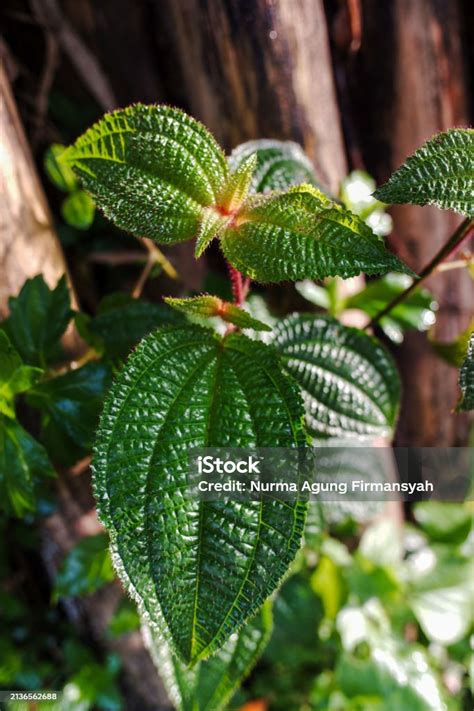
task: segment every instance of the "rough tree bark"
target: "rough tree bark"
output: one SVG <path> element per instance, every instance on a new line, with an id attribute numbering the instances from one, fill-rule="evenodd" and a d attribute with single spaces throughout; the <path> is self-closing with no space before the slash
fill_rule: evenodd
<path id="1" fill-rule="evenodd" d="M 381 183 L 422 143 L 435 133 L 453 126 L 469 125 L 467 78 L 463 61 L 462 28 L 458 3 L 439 0 L 398 0 L 388 3 L 364 0 L 362 4 L 362 42 L 360 51 L 347 67 L 358 131 L 358 137 L 367 167 Z M 425 334 L 409 333 L 399 353 L 406 396 L 401 412 L 398 441 L 401 445 L 424 446 L 453 446 L 466 443 L 468 424 L 467 417 L 453 414 L 457 390 L 457 372 L 438 358 L 431 349 Z M 429 207 L 397 206 L 392 209 L 395 225 L 394 244 L 401 257 L 417 271 L 425 265 L 454 230 L 460 220 L 458 216 Z M 468 326 L 474 295 L 473 283 L 464 269 L 436 274 L 427 284 L 440 304 L 434 336 L 440 340 L 451 340 Z"/>
<path id="2" fill-rule="evenodd" d="M 0 99 L 1 171 L 2 194 L 0 232 L 0 315 L 5 316 L 8 310 L 8 296 L 17 293 L 27 278 L 42 273 L 49 284 L 54 286 L 67 269 L 61 247 L 53 227 L 51 215 L 34 166 L 4 68 L 0 66 Z M 113 641 L 107 640 L 104 634 L 109 620 L 122 593 L 118 583 L 100 590 L 93 596 L 77 602 L 71 601 L 67 604 L 67 611 L 79 628 L 89 633 L 100 647 L 119 653 L 122 663 L 122 681 L 129 708 L 138 711 L 154 711 L 170 708 L 163 688 L 139 633 L 134 633 Z M 48 572 L 52 578 L 65 553 L 85 535 L 91 535 L 100 529 L 91 492 L 89 468 L 84 466 L 80 475 L 73 471 L 61 473 L 58 482 L 59 506 L 57 512 L 42 521 L 41 530 L 43 543 L 42 552 Z"/>
<path id="3" fill-rule="evenodd" d="M 0 125 L 1 141 L 0 206 L 0 317 L 5 315 L 9 296 L 17 294 L 26 279 L 41 273 L 50 287 L 55 286 L 60 276 L 67 271 L 60 244 L 53 227 L 52 217 L 34 167 L 32 156 L 21 124 L 3 64 L 0 67 Z"/>
<path id="4" fill-rule="evenodd" d="M 342 132 L 334 85 L 326 22 L 322 0 L 252 0 L 205 1 L 193 0 L 165 0 L 156 4 L 156 32 L 160 33 L 165 21 L 169 36 L 169 51 L 182 77 L 181 91 L 185 94 L 191 112 L 209 127 L 227 150 L 245 140 L 263 137 L 294 140 L 302 144 L 315 163 L 321 182 L 335 191 L 347 168 Z"/>

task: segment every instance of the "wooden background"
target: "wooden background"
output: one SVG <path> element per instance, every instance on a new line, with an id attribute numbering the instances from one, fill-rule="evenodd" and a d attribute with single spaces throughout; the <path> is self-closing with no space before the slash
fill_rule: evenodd
<path id="1" fill-rule="evenodd" d="M 4 0 L 2 14 L 1 132 L 5 147 L 2 171 L 10 186 L 4 190 L 0 228 L 0 312 L 5 312 L 8 293 L 16 293 L 25 278 L 42 270 L 52 284 L 67 266 L 55 232 L 37 171 L 44 149 L 54 140 L 63 140 L 48 109 L 50 93 L 55 90 L 93 107 L 91 120 L 106 110 L 136 101 L 165 102 L 183 107 L 205 123 L 228 150 L 243 140 L 263 136 L 300 141 L 313 161 L 321 181 L 334 191 L 349 169 L 366 168 L 380 183 L 427 138 L 448 127 L 472 124 L 474 106 L 470 72 L 474 50 L 474 5 L 465 0 L 203 0 Z M 410 333 L 395 354 L 402 371 L 405 394 L 397 440 L 400 445 L 452 446 L 466 443 L 468 419 L 450 413 L 457 396 L 457 372 L 434 356 L 424 334 Z M 428 261 L 459 222 L 459 217 L 430 208 L 398 207 L 392 210 L 395 228 L 390 240 L 395 251 L 417 271 Z M 435 334 L 438 340 L 450 340 L 467 327 L 474 302 L 473 284 L 463 269 L 435 275 L 428 284 L 440 303 Z M 130 647 L 123 658 L 139 660 L 124 670 L 131 708 L 166 708 L 137 639 L 134 658 Z M 77 537 L 94 504 L 86 496 L 74 494 L 66 477 L 63 492 L 65 517 L 54 522 L 48 532 L 56 541 L 59 553 L 64 530 Z M 187 244 L 172 254 L 189 286 L 198 286 L 203 271 L 196 268 Z M 88 306 L 92 287 L 77 264 L 69 264 L 78 300 Z M 103 624 L 101 605 L 80 612 L 92 631 Z"/>

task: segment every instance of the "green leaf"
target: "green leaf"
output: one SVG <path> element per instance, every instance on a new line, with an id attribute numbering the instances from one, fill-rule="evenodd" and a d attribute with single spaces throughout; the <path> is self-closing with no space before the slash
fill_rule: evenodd
<path id="1" fill-rule="evenodd" d="M 222 250 L 230 263 L 243 274 L 259 282 L 276 282 L 308 278 L 319 279 L 329 276 L 351 277 L 361 273 L 376 274 L 392 271 L 411 272 L 395 255 L 387 251 L 382 240 L 359 218 L 346 211 L 310 186 L 300 186 L 287 193 L 261 198 L 251 201 L 241 209 L 231 226 L 224 229 L 221 239 Z"/>
<path id="2" fill-rule="evenodd" d="M 366 224 L 373 230 L 375 234 L 382 236 L 389 234 L 392 229 L 392 219 L 385 211 L 385 204 L 374 198 L 373 193 L 376 187 L 375 181 L 366 171 L 354 170 L 342 181 L 340 195 L 342 201 L 346 208 L 363 219 Z"/>
<path id="3" fill-rule="evenodd" d="M 179 711 L 221 711 L 226 708 L 235 691 L 251 670 L 260 656 L 268 641 L 272 626 L 271 606 L 268 601 L 258 614 L 243 627 L 238 634 L 233 635 L 215 655 L 206 660 L 199 662 L 191 668 L 186 667 L 171 651 L 168 645 L 149 628 L 144 628 L 149 649 L 172 702 Z"/>
<path id="4" fill-rule="evenodd" d="M 280 322 L 275 329 L 273 343 L 279 351 L 285 368 L 295 379 L 302 389 L 305 404 L 307 427 L 315 434 L 335 437 L 346 436 L 390 436 L 393 432 L 399 407 L 400 383 L 396 367 L 391 356 L 376 339 L 355 328 L 350 328 L 329 317 L 305 315 L 293 315 Z"/>
<path id="5" fill-rule="evenodd" d="M 445 541 L 452 544 L 461 543 L 466 539 L 472 527 L 472 513 L 467 506 L 464 506 L 457 503 L 452 503 L 436 501 L 425 501 L 416 504 L 413 509 L 413 513 L 416 521 L 429 537 L 433 541 Z"/>
<path id="6" fill-rule="evenodd" d="M 390 178 L 388 182 L 374 193 L 377 198 L 387 203 L 408 203 L 420 205 L 433 204 L 443 209 L 450 209 L 470 217 L 474 217 L 474 129 L 452 129 L 435 136 L 418 149 Z"/>
<path id="7" fill-rule="evenodd" d="M 429 343 L 436 353 L 446 362 L 456 367 L 460 368 L 464 362 L 468 348 L 469 340 L 474 330 L 474 318 L 473 318 L 466 330 L 461 333 L 458 337 L 451 341 L 447 342 L 429 339 Z"/>
<path id="8" fill-rule="evenodd" d="M 293 503 L 278 501 L 247 502 L 235 501 L 204 502 L 186 495 L 189 450 L 195 447 L 227 446 L 232 447 L 292 447 L 305 443 L 302 427 L 303 408 L 296 385 L 282 373 L 276 353 L 269 347 L 233 333 L 221 340 L 211 330 L 189 326 L 164 329 L 145 338 L 120 372 L 104 408 L 97 439 L 94 470 L 94 483 L 101 519 L 109 530 L 117 571 L 151 625 L 166 637 L 182 660 L 189 663 L 205 657 L 217 650 L 259 607 L 277 585 L 297 551 L 303 528 L 306 505 L 299 500 Z"/>
<path id="9" fill-rule="evenodd" d="M 214 209 L 214 207 L 208 207 L 203 209 L 202 217 L 197 235 L 195 250 L 195 255 L 197 259 L 202 255 L 213 239 L 219 236 L 226 225 L 232 221 L 232 217 L 224 216 Z"/>
<path id="10" fill-rule="evenodd" d="M 135 631 L 140 628 L 140 618 L 135 604 L 129 597 L 123 597 L 113 615 L 109 623 L 107 633 L 109 637 L 115 638 Z"/>
<path id="11" fill-rule="evenodd" d="M 472 625 L 472 602 L 474 598 L 474 584 L 472 576 L 472 560 L 460 556 L 451 545 L 432 548 L 435 552 L 435 563 L 423 575 L 423 566 L 421 573 L 412 582 L 409 597 L 410 604 L 424 632 L 429 639 L 439 644 L 448 645 L 454 644 L 467 636 Z"/>
<path id="12" fill-rule="evenodd" d="M 54 711 L 88 711 L 93 708 L 102 711 L 120 711 L 124 709 L 122 696 L 119 688 L 117 676 L 120 669 L 120 658 L 114 654 L 110 654 L 106 657 L 105 664 L 92 662 L 86 664 L 68 680 L 64 687 L 59 707 L 55 707 Z"/>
<path id="13" fill-rule="evenodd" d="M 63 375 L 45 381 L 35 386 L 27 395 L 28 404 L 41 410 L 45 444 L 51 453 L 55 456 L 60 441 L 65 437 L 65 446 L 73 444 L 72 455 L 76 460 L 91 448 L 104 396 L 110 381 L 110 369 L 103 363 L 91 362 L 75 370 L 72 370 Z"/>
<path id="14" fill-rule="evenodd" d="M 231 323 L 243 329 L 252 329 L 258 331 L 272 331 L 271 327 L 262 322 L 255 319 L 245 310 L 231 303 L 222 300 L 216 296 L 208 295 L 203 295 L 195 297 L 181 299 L 169 297 L 164 299 L 167 304 L 187 314 L 204 317 L 211 317 L 218 316 L 226 322 Z"/>
<path id="15" fill-rule="evenodd" d="M 459 402 L 457 408 L 458 411 L 469 411 L 474 409 L 474 333 L 471 333 L 469 340 L 466 357 L 460 369 L 459 382 L 462 394 Z"/>
<path id="16" fill-rule="evenodd" d="M 233 150 L 228 160 L 231 170 L 235 171 L 251 156 L 255 154 L 257 158 L 256 167 L 254 171 L 250 185 L 250 191 L 254 193 L 264 193 L 274 190 L 283 190 L 302 183 L 309 183 L 317 186 L 313 165 L 298 144 L 293 142 L 264 139 L 249 141 L 240 145 Z"/>
<path id="17" fill-rule="evenodd" d="M 38 478 L 54 476 L 54 472 L 44 448 L 19 425 L 16 421 L 5 417 L 0 414 L 0 499 L 2 503 L 2 508 L 9 514 L 20 517 L 36 509 L 35 485 Z"/>
<path id="18" fill-rule="evenodd" d="M 412 328 L 421 331 L 427 330 L 435 323 L 436 317 L 437 304 L 430 292 L 423 288 L 418 288 L 412 292 L 399 304 L 394 307 L 387 316 L 380 319 L 379 323 L 386 335 L 397 343 L 403 342 L 403 332 Z M 379 279 L 369 282 L 363 290 L 349 297 L 344 304 L 346 309 L 361 309 L 371 317 L 375 316 L 396 297 L 408 288 L 413 280 L 406 274 L 390 273 Z"/>
<path id="19" fill-rule="evenodd" d="M 145 235 L 163 243 L 173 243 L 189 239 L 197 234 L 203 207 L 213 205 L 227 177 L 228 169 L 224 155 L 212 136 L 203 126 L 180 110 L 164 106 L 146 106 L 137 104 L 126 109 L 107 114 L 83 135 L 61 157 L 79 175 L 85 188 L 92 194 L 99 208 L 118 226 L 137 235 Z"/>
<path id="20" fill-rule="evenodd" d="M 17 297 L 13 297 L 9 299 L 10 315 L 0 326 L 5 331 L 11 342 L 24 361 L 30 365 L 43 367 L 60 359 L 62 355 L 59 341 L 65 330 L 71 318 L 72 314 L 67 283 L 64 275 L 59 281 L 55 289 L 50 290 L 42 276 L 40 275 L 26 281 Z"/>
<path id="21" fill-rule="evenodd" d="M 71 549 L 62 562 L 55 579 L 53 593 L 53 600 L 57 601 L 60 597 L 73 597 L 92 593 L 104 585 L 114 580 L 115 576 L 108 547 L 108 538 L 106 534 L 101 533 L 96 535 L 84 537 Z"/>
<path id="22" fill-rule="evenodd" d="M 112 360 L 125 358 L 136 344 L 147 334 L 159 327 L 172 324 L 181 321 L 182 317 L 166 305 L 150 303 L 143 300 L 134 299 L 125 293 L 110 294 L 102 300 L 97 313 L 87 324 L 95 342 L 90 344 L 97 348 L 98 342 L 102 343 L 105 353 Z"/>
<path id="23" fill-rule="evenodd" d="M 61 213 L 63 218 L 67 224 L 78 229 L 85 230 L 89 228 L 93 222 L 95 214 L 95 203 L 91 196 L 83 190 L 76 190 L 69 195 L 63 202 L 61 208 Z"/>
<path id="24" fill-rule="evenodd" d="M 77 186 L 77 179 L 72 169 L 63 163 L 59 161 L 60 156 L 65 152 L 66 146 L 59 144 L 53 144 L 47 151 L 44 158 L 44 168 L 51 181 L 61 190 L 65 192 L 71 192 L 75 190 Z"/>
<path id="25" fill-rule="evenodd" d="M 10 342 L 5 332 L 0 330 L 0 412 L 10 417 L 15 418 L 15 413 L 13 403 L 14 397 L 16 394 L 24 392 L 31 388 L 43 373 L 42 369 L 24 365 L 21 358 Z"/>
<path id="26" fill-rule="evenodd" d="M 241 162 L 230 174 L 217 199 L 219 206 L 224 213 L 232 213 L 239 209 L 248 194 L 252 179 L 257 163 L 257 154 L 252 154 Z"/>

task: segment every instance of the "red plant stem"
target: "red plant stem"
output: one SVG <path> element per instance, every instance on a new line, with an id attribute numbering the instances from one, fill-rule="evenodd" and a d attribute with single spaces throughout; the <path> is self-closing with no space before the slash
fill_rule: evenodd
<path id="1" fill-rule="evenodd" d="M 417 288 L 434 272 L 438 265 L 444 261 L 455 252 L 469 235 L 474 226 L 474 220 L 466 218 L 459 226 L 453 234 L 420 273 L 418 279 L 414 280 L 408 288 L 396 297 L 385 307 L 378 313 L 374 316 L 366 328 L 372 327 L 377 323 L 396 306 L 404 300 L 413 291 Z"/>
<path id="2" fill-rule="evenodd" d="M 228 264 L 228 267 L 231 281 L 232 289 L 234 300 L 235 305 L 240 306 L 243 304 L 246 295 L 248 291 L 249 285 L 246 278 L 245 283 L 241 273 L 232 266 L 233 265 Z"/>

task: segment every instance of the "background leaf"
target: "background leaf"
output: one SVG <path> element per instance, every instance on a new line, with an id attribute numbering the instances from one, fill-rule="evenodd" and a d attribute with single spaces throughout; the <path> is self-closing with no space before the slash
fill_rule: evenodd
<path id="1" fill-rule="evenodd" d="M 447 130 L 435 136 L 418 149 L 390 178 L 387 183 L 376 191 L 374 196 L 387 203 L 408 203 L 420 205 L 434 204 L 443 209 L 451 209 L 470 217 L 474 217 L 474 129 L 458 129 Z"/>
<path id="2" fill-rule="evenodd" d="M 273 343 L 280 353 L 285 368 L 300 385 L 305 403 L 307 427 L 315 434 L 336 437 L 345 435 L 356 436 L 390 436 L 394 428 L 399 405 L 400 391 L 399 379 L 395 364 L 386 349 L 374 338 L 357 329 L 346 327 L 330 317 L 303 315 L 293 315 L 280 322 L 275 329 Z"/>
<path id="3" fill-rule="evenodd" d="M 186 494 L 189 450 L 195 447 L 223 446 L 236 447 L 293 446 L 304 442 L 301 429 L 302 405 L 296 385 L 282 373 L 274 350 L 235 333 L 221 340 L 209 330 L 190 326 L 165 329 L 145 337 L 117 378 L 103 412 L 97 440 L 94 482 L 101 518 L 109 529 L 117 570 L 152 626 L 165 636 L 185 663 L 214 653 L 257 609 L 275 588 L 296 553 L 304 526 L 305 505 L 300 501 L 200 501 Z"/>
<path id="4" fill-rule="evenodd" d="M 90 362 L 79 368 L 36 385 L 27 395 L 28 403 L 41 410 L 44 441 L 51 454 L 61 461 L 71 463 L 88 452 L 91 448 L 104 396 L 110 382 L 110 370 L 105 363 Z"/>
<path id="5" fill-rule="evenodd" d="M 202 208 L 213 204 L 227 176 L 228 170 L 224 155 L 212 136 L 201 124 L 178 109 L 162 106 L 147 106 L 136 104 L 126 109 L 107 114 L 83 135 L 62 155 L 62 160 L 74 169 L 107 217 L 120 227 L 137 235 L 150 237 L 162 243 L 171 243 L 189 239 L 197 234 Z"/>
<path id="6" fill-rule="evenodd" d="M 234 149 L 228 160 L 231 170 L 236 171 L 251 155 L 256 154 L 257 162 L 252 179 L 250 189 L 252 193 L 264 193 L 274 190 L 283 190 L 302 183 L 309 183 L 319 187 L 316 180 L 312 163 L 298 144 L 290 141 L 282 141 L 266 139 L 247 141 Z"/>
<path id="7" fill-rule="evenodd" d="M 423 288 L 418 288 L 409 294 L 402 302 L 398 304 L 384 317 L 380 319 L 379 324 L 387 336 L 397 343 L 403 342 L 403 332 L 412 328 L 421 331 L 428 330 L 436 321 L 435 312 L 437 308 L 437 304 L 430 292 Z M 404 274 L 389 273 L 382 278 L 369 282 L 363 290 L 349 297 L 345 303 L 345 308 L 361 309 L 372 318 L 411 284 L 412 280 L 408 275 Z"/>
<path id="8" fill-rule="evenodd" d="M 15 413 L 13 405 L 14 396 L 30 389 L 43 373 L 42 369 L 24 365 L 21 358 L 10 342 L 5 332 L 0 330 L 0 411 L 9 416 L 15 418 Z"/>
<path id="9" fill-rule="evenodd" d="M 54 601 L 61 597 L 73 597 L 92 593 L 107 583 L 113 581 L 115 577 L 108 547 L 108 535 L 101 533 L 96 535 L 84 537 L 65 557 L 56 576 L 53 592 Z"/>
<path id="10" fill-rule="evenodd" d="M 59 144 L 52 144 L 47 151 L 44 158 L 44 168 L 49 178 L 54 184 L 58 188 L 64 192 L 71 192 L 76 189 L 78 181 L 72 169 L 60 161 L 59 158 L 66 149 L 66 146 Z"/>
<path id="11" fill-rule="evenodd" d="M 91 196 L 83 190 L 75 190 L 62 202 L 61 213 L 67 224 L 78 229 L 87 230 L 93 222 L 95 214 L 95 203 Z"/>
<path id="12" fill-rule="evenodd" d="M 54 476 L 54 472 L 44 448 L 17 422 L 0 414 L 0 499 L 4 510 L 11 515 L 20 517 L 36 509 L 36 495 L 35 491 L 37 480 L 41 478 Z"/>
<path id="13" fill-rule="evenodd" d="M 31 365 L 44 367 L 61 359 L 62 353 L 59 341 L 65 330 L 72 316 L 68 288 L 65 276 L 60 279 L 55 289 L 50 290 L 42 276 L 38 275 L 32 279 L 27 280 L 17 297 L 11 297 L 9 301 L 10 315 L 0 325 L 24 361 Z"/>

